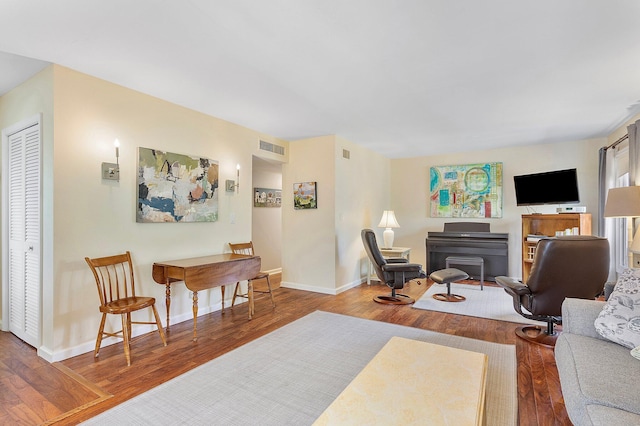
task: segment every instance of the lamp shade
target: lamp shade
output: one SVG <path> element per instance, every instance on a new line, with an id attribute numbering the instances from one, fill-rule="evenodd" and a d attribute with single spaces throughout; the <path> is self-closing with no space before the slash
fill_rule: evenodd
<path id="1" fill-rule="evenodd" d="M 385 228 L 396 228 L 400 227 L 400 226 L 397 221 L 395 216 L 394 211 L 384 211 L 380 222 L 378 226 L 378 227 Z"/>
<path id="2" fill-rule="evenodd" d="M 608 191 L 604 214 L 605 217 L 633 217 L 640 216 L 640 186 L 630 186 L 626 187 L 612 188 Z"/>
<path id="3" fill-rule="evenodd" d="M 636 232 L 631 244 L 629 248 L 629 251 L 636 254 L 640 254 L 640 227 Z"/>

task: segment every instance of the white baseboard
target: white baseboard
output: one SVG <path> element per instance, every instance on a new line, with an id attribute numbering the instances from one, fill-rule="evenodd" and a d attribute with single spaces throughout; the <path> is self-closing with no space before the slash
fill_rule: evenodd
<path id="1" fill-rule="evenodd" d="M 349 283 L 345 284 L 337 288 L 329 288 L 291 282 L 283 281 L 281 283 L 281 287 L 290 288 L 300 290 L 308 291 L 325 294 L 336 295 L 343 292 L 347 290 L 361 285 L 364 281 L 360 280 L 356 280 Z"/>
<path id="2" fill-rule="evenodd" d="M 38 350 L 38 355 L 49 362 L 57 362 L 79 355 L 94 351 L 95 347 L 95 340 L 71 347 L 56 351 L 41 346 Z M 157 333 L 155 325 L 139 324 L 134 324 L 132 328 L 132 338 L 152 332 Z M 182 314 L 170 317 L 170 325 L 174 325 L 186 321 L 193 321 L 193 316 L 192 312 L 186 312 Z M 221 302 L 210 306 L 203 306 L 198 308 L 198 317 L 217 311 L 222 310 Z M 101 344 L 101 348 L 114 344 L 122 342 L 122 338 L 108 337 L 102 340 Z M 242 299 L 236 301 L 236 305 L 247 302 Z M 225 308 L 230 307 L 230 299 L 228 305 L 225 300 Z M 166 328 L 166 323 L 162 325 Z M 165 321 L 165 318 L 160 319 Z M 158 341 L 161 343 L 158 336 Z"/>
<path id="3" fill-rule="evenodd" d="M 325 294 L 336 295 L 337 293 L 335 289 L 328 288 L 315 286 L 290 282 L 282 281 L 281 283 L 281 287 L 294 289 L 308 291 Z"/>

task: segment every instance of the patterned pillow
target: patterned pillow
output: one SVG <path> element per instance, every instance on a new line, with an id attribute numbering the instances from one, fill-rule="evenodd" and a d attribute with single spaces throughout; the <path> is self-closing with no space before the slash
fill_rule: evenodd
<path id="1" fill-rule="evenodd" d="M 598 333 L 605 338 L 631 349 L 640 345 L 640 269 L 625 269 L 619 276 L 616 284 L 610 296 L 603 309 L 596 319 L 594 324 Z"/>

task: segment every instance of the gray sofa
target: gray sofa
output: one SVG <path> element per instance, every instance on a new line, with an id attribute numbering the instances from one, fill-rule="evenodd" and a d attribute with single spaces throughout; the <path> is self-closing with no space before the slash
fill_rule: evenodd
<path id="1" fill-rule="evenodd" d="M 623 426 L 640 425 L 640 361 L 632 357 L 629 349 L 605 339 L 596 332 L 594 322 L 606 302 L 568 298 L 562 304 L 562 332 L 558 338 L 555 348 L 555 357 L 566 407 L 570 419 L 576 426 L 589 425 Z"/>

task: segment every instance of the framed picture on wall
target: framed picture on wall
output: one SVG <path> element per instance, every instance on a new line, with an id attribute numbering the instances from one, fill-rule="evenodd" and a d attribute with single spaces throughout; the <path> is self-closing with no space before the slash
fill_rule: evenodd
<path id="1" fill-rule="evenodd" d="M 197 222 L 207 222 L 218 221 L 218 162 L 207 158 L 174 153 L 153 149 L 138 147 L 138 169 L 137 188 L 138 192 L 136 221 L 144 223 Z"/>
<path id="2" fill-rule="evenodd" d="M 299 183 L 293 183 L 294 209 L 296 210 L 313 209 L 317 209 L 317 182 L 303 182 Z"/>
<path id="3" fill-rule="evenodd" d="M 442 166 L 435 166 L 430 168 L 430 211 L 431 217 L 455 218 L 502 218 L 502 190 L 503 186 L 502 163 L 482 163 L 480 164 L 473 164 Z"/>
<path id="4" fill-rule="evenodd" d="M 280 189 L 260 188 L 256 187 L 254 190 L 254 207 L 281 207 L 281 196 L 282 190 Z"/>

